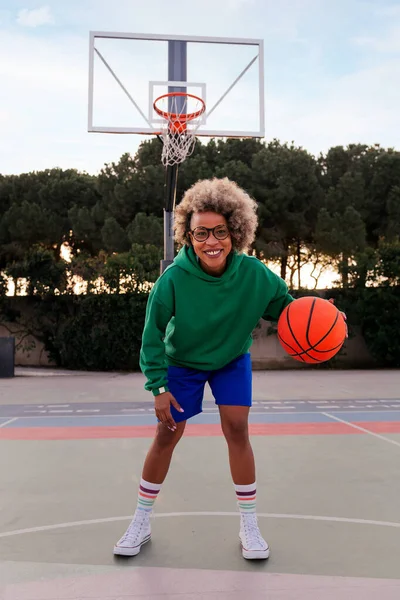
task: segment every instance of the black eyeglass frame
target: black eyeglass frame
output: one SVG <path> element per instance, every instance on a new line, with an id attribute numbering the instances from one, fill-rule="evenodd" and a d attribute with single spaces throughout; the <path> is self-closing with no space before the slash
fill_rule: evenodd
<path id="1" fill-rule="evenodd" d="M 214 237 L 214 238 L 220 241 L 228 238 L 230 234 L 230 232 L 228 226 L 221 224 L 218 225 L 212 228 L 208 228 L 203 226 L 199 226 L 192 230 L 189 230 L 189 233 L 191 233 L 196 241 L 202 242 L 206 241 L 209 238 L 211 231 Z M 198 240 L 196 237 L 196 231 L 200 229 L 200 230 L 206 230 L 207 232 L 207 237 L 204 239 Z M 217 237 L 215 234 L 215 230 L 222 227 L 225 228 L 227 233 L 222 237 Z"/>

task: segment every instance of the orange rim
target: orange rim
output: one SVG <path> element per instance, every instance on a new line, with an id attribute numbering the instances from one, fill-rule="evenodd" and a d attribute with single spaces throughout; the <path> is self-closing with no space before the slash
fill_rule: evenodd
<path id="1" fill-rule="evenodd" d="M 192 94 L 187 93 L 183 92 L 171 92 L 158 97 L 153 104 L 154 109 L 158 115 L 175 124 L 185 125 L 187 123 L 203 114 L 205 110 L 205 102 L 199 97 Z M 191 98 L 198 101 L 202 104 L 201 108 L 197 111 L 191 113 L 185 114 L 179 114 L 161 110 L 157 105 L 158 102 L 162 100 L 168 98 L 175 97 L 177 96 L 182 97 L 186 97 Z"/>

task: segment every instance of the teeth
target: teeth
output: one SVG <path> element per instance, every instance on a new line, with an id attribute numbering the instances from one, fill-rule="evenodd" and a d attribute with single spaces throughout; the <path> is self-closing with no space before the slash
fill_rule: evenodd
<path id="1" fill-rule="evenodd" d="M 215 255 L 220 253 L 220 250 L 215 250 L 217 251 L 207 251 L 206 253 L 210 255 Z"/>

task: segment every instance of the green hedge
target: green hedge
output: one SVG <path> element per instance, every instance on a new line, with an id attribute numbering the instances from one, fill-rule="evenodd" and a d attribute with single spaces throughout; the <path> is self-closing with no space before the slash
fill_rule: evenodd
<path id="1" fill-rule="evenodd" d="M 83 370 L 97 370 L 101 371 L 118 370 L 132 371 L 139 369 L 139 356 L 148 292 L 117 295 L 107 294 L 72 296 L 49 296 L 45 298 L 33 297 L 0 298 L 1 321 L 15 321 L 42 341 L 51 357 L 59 367 Z M 360 330 L 372 355 L 380 367 L 400 367 L 400 287 L 382 287 L 378 288 L 328 290 L 320 293 L 306 290 L 294 293 L 295 297 L 306 295 L 321 295 L 326 298 L 334 298 L 336 306 L 347 314 L 350 337 L 354 326 Z M 329 365 L 334 368 L 334 362 Z"/>
<path id="2" fill-rule="evenodd" d="M 69 307 L 69 313 L 66 319 L 61 321 L 53 338 L 51 327 L 47 335 L 46 346 L 52 356 L 60 366 L 73 369 L 98 370 L 104 371 L 113 370 L 133 370 L 139 368 L 139 356 L 145 312 L 148 294 L 137 294 L 115 295 L 105 294 L 74 298 L 73 305 Z M 57 311 L 59 306 L 55 302 Z"/>
<path id="3" fill-rule="evenodd" d="M 138 369 L 141 339 L 148 293 L 133 293 L 120 295 L 103 294 L 95 295 L 33 297 L 2 299 L 2 320 L 18 322 L 25 328 L 43 342 L 50 357 L 60 367 L 70 369 L 107 371 L 114 370 L 124 370 L 129 371 Z"/>
<path id="4" fill-rule="evenodd" d="M 346 313 L 349 327 L 349 335 L 351 335 L 353 327 L 358 327 L 372 356 L 379 367 L 392 368 L 400 367 L 400 286 L 388 286 L 387 287 L 340 290 L 333 290 L 331 295 L 335 300 L 335 304 Z"/>

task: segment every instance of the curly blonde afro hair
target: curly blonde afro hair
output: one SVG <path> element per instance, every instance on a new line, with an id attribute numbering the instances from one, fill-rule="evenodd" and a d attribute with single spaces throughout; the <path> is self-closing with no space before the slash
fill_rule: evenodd
<path id="1" fill-rule="evenodd" d="M 226 178 L 214 178 L 199 181 L 186 191 L 181 201 L 175 209 L 175 219 L 174 226 L 176 242 L 182 246 L 191 244 L 189 236 L 190 224 L 193 213 L 211 211 L 222 215 L 226 218 L 231 235 L 233 249 L 242 252 L 248 251 L 255 237 L 258 221 L 256 213 L 257 209 L 257 203 L 241 188 L 234 182 Z"/>

